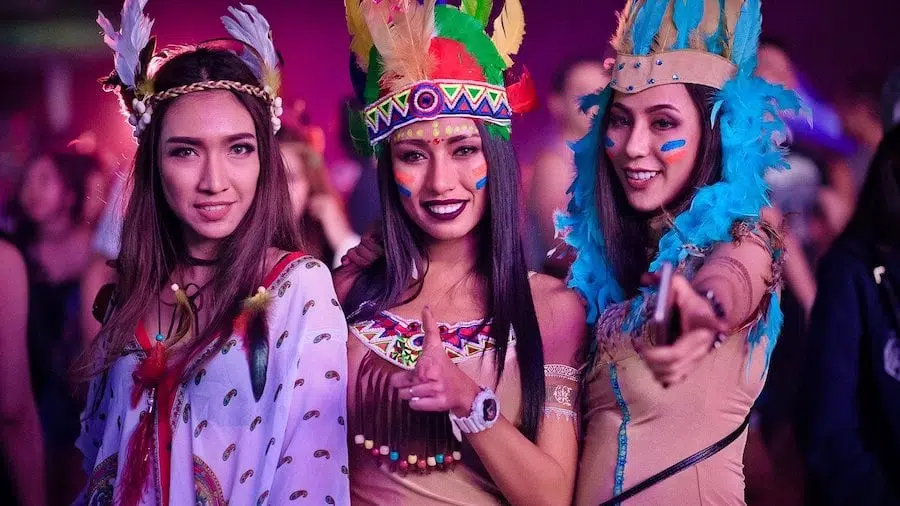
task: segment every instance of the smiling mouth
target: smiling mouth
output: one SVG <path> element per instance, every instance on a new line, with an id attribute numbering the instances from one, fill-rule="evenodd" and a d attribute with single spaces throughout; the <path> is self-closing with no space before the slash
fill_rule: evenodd
<path id="1" fill-rule="evenodd" d="M 634 170 L 627 169 L 623 171 L 627 184 L 634 189 L 642 189 L 648 186 L 652 180 L 662 173 L 660 171 Z"/>
<path id="2" fill-rule="evenodd" d="M 444 221 L 449 221 L 454 219 L 462 213 L 468 203 L 466 200 L 449 199 L 447 200 L 435 200 L 423 202 L 422 205 L 426 212 L 433 218 Z"/>
<path id="3" fill-rule="evenodd" d="M 211 222 L 218 221 L 224 218 L 229 213 L 232 203 L 216 202 L 214 203 L 198 204 L 194 206 L 202 218 Z"/>

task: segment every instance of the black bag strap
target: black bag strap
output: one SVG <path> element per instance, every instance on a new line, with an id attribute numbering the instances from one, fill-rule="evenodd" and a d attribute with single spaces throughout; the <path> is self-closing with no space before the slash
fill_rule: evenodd
<path id="1" fill-rule="evenodd" d="M 630 498 L 666 479 L 684 470 L 701 462 L 714 455 L 734 442 L 745 430 L 749 424 L 750 416 L 749 413 L 738 428 L 717 442 L 703 449 L 667 468 L 631 487 L 623 492 L 600 504 L 600 506 L 612 506 Z"/>

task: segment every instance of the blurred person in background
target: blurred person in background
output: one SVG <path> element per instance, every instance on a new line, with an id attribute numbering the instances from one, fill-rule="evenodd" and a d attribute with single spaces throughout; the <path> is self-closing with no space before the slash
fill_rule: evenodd
<path id="1" fill-rule="evenodd" d="M 0 239 L 0 277 L 4 281 L 0 286 L 0 318 L 4 322 L 0 329 L 0 430 L 0 501 L 3 505 L 42 506 L 46 503 L 45 492 L 45 471 L 43 440 L 40 423 L 35 405 L 30 375 L 23 373 L 29 370 L 29 364 L 26 338 L 28 305 L 28 286 L 25 262 L 21 255 L 11 243 Z"/>
<path id="2" fill-rule="evenodd" d="M 881 142 L 862 189 L 857 208 L 845 231 L 820 263 L 818 274 L 819 289 L 810 322 L 810 340 L 816 344 L 809 347 L 806 368 L 800 392 L 801 407 L 798 420 L 798 433 L 806 461 L 807 503 L 819 505 L 889 505 L 900 504 L 900 410 L 897 401 L 900 397 L 900 270 L 900 128 L 894 127 Z"/>
<path id="3" fill-rule="evenodd" d="M 68 149 L 44 152 L 28 163 L 12 212 L 15 224 L 12 240 L 23 254 L 27 267 L 29 284 L 28 343 L 30 372 L 46 445 L 46 461 L 48 476 L 53 476 L 56 484 L 50 491 L 50 504 L 57 504 L 71 499 L 80 487 L 80 460 L 73 443 L 78 434 L 81 404 L 75 397 L 67 373 L 74 357 L 80 353 L 83 344 L 79 322 L 79 310 L 81 305 L 80 280 L 89 260 L 90 227 L 85 223 L 83 214 L 88 176 L 99 168 L 95 157 Z"/>
<path id="4" fill-rule="evenodd" d="M 328 171 L 323 158 L 324 134 L 320 128 L 306 124 L 301 116 L 296 118 L 285 117 L 283 128 L 277 137 L 286 166 L 292 206 L 298 223 L 305 251 L 333 267 L 339 266 L 341 258 L 353 247 L 359 243 L 360 238 L 353 230 L 347 217 L 341 197 L 329 182 Z"/>
<path id="5" fill-rule="evenodd" d="M 554 214 L 557 210 L 564 210 L 568 202 L 567 192 L 575 176 L 574 159 L 569 143 L 582 138 L 588 131 L 592 112 L 586 113 L 581 110 L 580 99 L 605 87 L 610 79 L 608 69 L 604 68 L 603 60 L 585 57 L 566 60 L 553 75 L 551 81 L 551 91 L 546 103 L 554 123 L 554 129 L 547 138 L 546 144 L 538 154 L 532 168 L 533 175 L 527 190 L 527 201 L 528 219 L 531 224 L 529 247 L 536 259 L 543 260 L 546 253 L 555 245 Z"/>

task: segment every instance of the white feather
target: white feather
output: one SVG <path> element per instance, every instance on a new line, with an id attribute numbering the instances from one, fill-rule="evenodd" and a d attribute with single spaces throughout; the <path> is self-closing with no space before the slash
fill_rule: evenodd
<path id="1" fill-rule="evenodd" d="M 116 72 L 123 83 L 132 89 L 136 84 L 136 76 L 140 75 L 142 71 L 140 67 L 140 54 L 149 42 L 153 21 L 142 12 L 148 0 L 124 0 L 121 16 L 121 29 L 115 32 L 112 23 L 99 11 L 97 21 L 104 33 L 104 42 L 115 52 L 114 59 Z"/>
<path id="2" fill-rule="evenodd" d="M 241 56 L 258 77 L 263 80 L 266 72 L 274 71 L 278 64 L 278 56 L 273 43 L 270 25 L 264 16 L 252 5 L 240 4 L 241 9 L 229 6 L 228 11 L 233 17 L 223 16 L 222 21 L 226 29 L 231 36 L 256 50 L 259 56 L 245 53 Z M 262 58 L 262 63 L 256 60 Z"/>

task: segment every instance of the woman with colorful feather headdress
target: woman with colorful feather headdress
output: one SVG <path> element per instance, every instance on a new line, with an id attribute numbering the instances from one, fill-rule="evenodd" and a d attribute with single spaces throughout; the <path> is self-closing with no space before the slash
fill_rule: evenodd
<path id="1" fill-rule="evenodd" d="M 326 504 L 347 504 L 349 490 L 346 447 L 346 327 L 326 265 L 298 251 L 286 172 L 274 134 L 280 126 L 278 58 L 266 19 L 250 4 L 231 9 L 223 21 L 232 41 L 222 40 L 156 54 L 150 31 L 153 22 L 142 13 L 147 0 L 125 0 L 119 32 L 102 14 L 97 19 L 115 53 L 116 70 L 104 83 L 121 96 L 138 144 L 116 269 L 118 278 L 109 303 L 95 305 L 103 325 L 78 370 L 91 380 L 78 447 L 84 454 L 89 480 L 81 499 L 86 504 L 148 505 L 207 504 L 282 504 L 304 496 Z M 241 54 L 230 47 L 237 40 Z"/>
<path id="2" fill-rule="evenodd" d="M 763 385 L 770 356 L 782 325 L 779 301 L 781 246 L 776 226 L 765 217 L 768 201 L 763 172 L 787 167 L 778 144 L 785 139 L 781 110 L 800 111 L 796 95 L 753 76 L 761 23 L 760 0 L 635 0 L 626 2 L 613 43 L 618 53 L 609 87 L 584 99 L 583 107 L 599 107 L 590 133 L 574 146 L 577 174 L 568 211 L 557 223 L 577 252 L 569 282 L 587 301 L 588 323 L 595 325 L 593 351 L 585 381 L 585 437 L 576 490 L 576 505 L 617 504 L 630 489 L 643 490 L 628 504 L 740 504 L 744 501 L 742 463 L 748 414 Z M 665 474 L 657 481 L 648 478 L 679 463 L 688 470 Z M 675 273 L 663 293 L 659 277 L 673 265 Z M 684 460 L 718 442 L 718 452 L 708 451 L 691 460 Z"/>
<path id="3" fill-rule="evenodd" d="M 527 273 L 519 230 L 518 166 L 508 138 L 512 113 L 526 110 L 535 101 L 529 75 L 511 62 L 525 34 L 520 1 L 506 0 L 489 36 L 492 0 L 465 0 L 458 6 L 432 0 L 346 0 L 347 16 L 353 40 L 353 73 L 366 110 L 356 118 L 362 147 L 376 153 L 383 214 L 383 255 L 359 269 L 348 265 L 335 275 L 345 307 L 352 308 L 350 322 L 348 411 L 351 434 L 351 496 L 357 504 L 569 504 L 576 473 L 578 368 L 585 330 L 583 308 L 576 295 L 555 278 Z"/>

